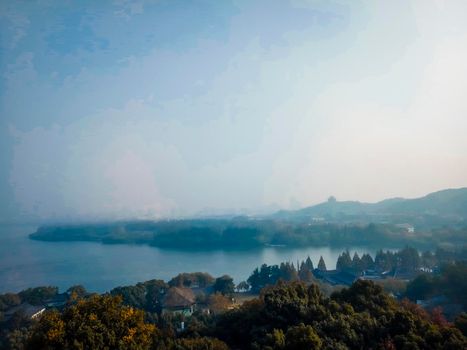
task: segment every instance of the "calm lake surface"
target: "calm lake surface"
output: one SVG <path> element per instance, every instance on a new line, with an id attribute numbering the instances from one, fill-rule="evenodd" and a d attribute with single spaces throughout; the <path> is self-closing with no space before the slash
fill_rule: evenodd
<path id="1" fill-rule="evenodd" d="M 25 288 L 46 285 L 58 286 L 62 292 L 72 285 L 83 284 L 87 290 L 95 292 L 104 292 L 121 285 L 129 285 L 152 279 L 168 280 L 181 272 L 207 272 L 216 277 L 225 274 L 231 275 L 237 283 L 248 278 L 254 268 L 263 264 L 277 264 L 281 262 L 303 260 L 309 255 L 315 266 L 322 255 L 329 270 L 334 269 L 338 255 L 342 252 L 343 248 L 313 247 L 300 248 L 270 247 L 255 250 L 237 251 L 211 250 L 207 251 L 188 251 L 161 249 L 144 245 L 107 245 L 89 242 L 45 242 L 30 240 L 27 235 L 35 231 L 36 227 L 0 226 L 0 293 L 17 292 Z M 360 256 L 364 253 L 370 253 L 374 258 L 375 248 L 349 247 L 351 254 L 356 251 Z"/>

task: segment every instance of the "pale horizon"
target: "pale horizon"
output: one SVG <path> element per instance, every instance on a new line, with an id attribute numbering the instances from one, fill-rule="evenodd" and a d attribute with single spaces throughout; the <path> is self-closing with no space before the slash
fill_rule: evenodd
<path id="1" fill-rule="evenodd" d="M 467 1 L 395 1 L 378 3 L 335 1 L 224 1 L 189 2 L 117 1 L 109 4 L 5 1 L 0 4 L 0 70 L 0 222 L 38 222 L 190 217 L 204 213 L 266 213 L 281 209 L 296 209 L 324 202 L 331 195 L 342 201 L 376 202 L 393 197 L 418 198 L 443 189 L 467 187 L 467 98 L 467 39 Z"/>

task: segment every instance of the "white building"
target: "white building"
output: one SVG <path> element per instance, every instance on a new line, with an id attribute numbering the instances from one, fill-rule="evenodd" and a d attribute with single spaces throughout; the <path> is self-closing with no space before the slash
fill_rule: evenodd
<path id="1" fill-rule="evenodd" d="M 411 225 L 407 223 L 402 223 L 404 224 L 397 224 L 396 227 L 403 229 L 405 229 L 407 233 L 414 233 L 415 231 L 414 227 Z"/>

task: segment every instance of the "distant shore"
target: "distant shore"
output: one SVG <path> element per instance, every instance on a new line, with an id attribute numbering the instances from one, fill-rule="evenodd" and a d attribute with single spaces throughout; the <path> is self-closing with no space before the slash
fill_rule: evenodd
<path id="1" fill-rule="evenodd" d="M 296 222 L 266 219 L 204 219 L 157 221 L 139 221 L 98 224 L 56 225 L 42 226 L 28 236 L 32 239 L 43 241 L 88 241 L 106 244 L 144 244 L 161 248 L 187 250 L 209 250 L 213 249 L 238 250 L 272 247 L 321 247 L 325 246 L 336 247 L 343 247 L 355 245 L 373 247 L 400 247 L 406 245 L 411 245 L 421 249 L 434 249 L 439 246 L 457 246 L 467 244 L 467 228 L 458 228 L 426 229 L 418 232 L 408 224 L 401 225 L 374 223 L 357 224 L 353 223 L 322 223 Z"/>

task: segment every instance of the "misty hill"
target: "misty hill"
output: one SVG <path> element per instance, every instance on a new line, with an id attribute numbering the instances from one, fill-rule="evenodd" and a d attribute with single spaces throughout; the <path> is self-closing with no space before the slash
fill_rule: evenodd
<path id="1" fill-rule="evenodd" d="M 175 220 L 117 222 L 97 224 L 61 225 L 50 225 L 39 227 L 35 233 L 31 234 L 29 238 L 46 241 L 93 241 L 105 243 L 128 243 L 147 244 L 163 248 L 192 249 L 208 249 L 212 248 L 231 249 L 260 247 L 270 245 L 293 246 L 346 246 L 351 245 L 398 246 L 408 244 L 416 246 L 436 246 L 441 244 L 458 245 L 467 244 L 467 188 L 439 191 L 417 199 L 394 198 L 375 203 L 364 203 L 353 201 L 339 202 L 332 198 L 324 203 L 295 211 L 282 211 L 268 217 L 252 217 L 214 218 Z"/>
<path id="2" fill-rule="evenodd" d="M 388 199 L 375 203 L 366 203 L 355 201 L 337 201 L 332 197 L 326 202 L 294 211 L 281 211 L 273 215 L 276 219 L 325 219 L 329 221 L 350 219 L 359 219 L 363 221 L 375 221 L 370 219 L 388 220 L 396 222 L 402 219 L 412 219 L 408 221 L 417 221 L 421 218 L 430 219 L 436 218 L 444 223 L 446 221 L 451 222 L 465 222 L 467 219 L 467 188 L 461 188 L 459 189 L 447 189 L 432 193 L 420 198 L 411 199 L 397 198 Z"/>

